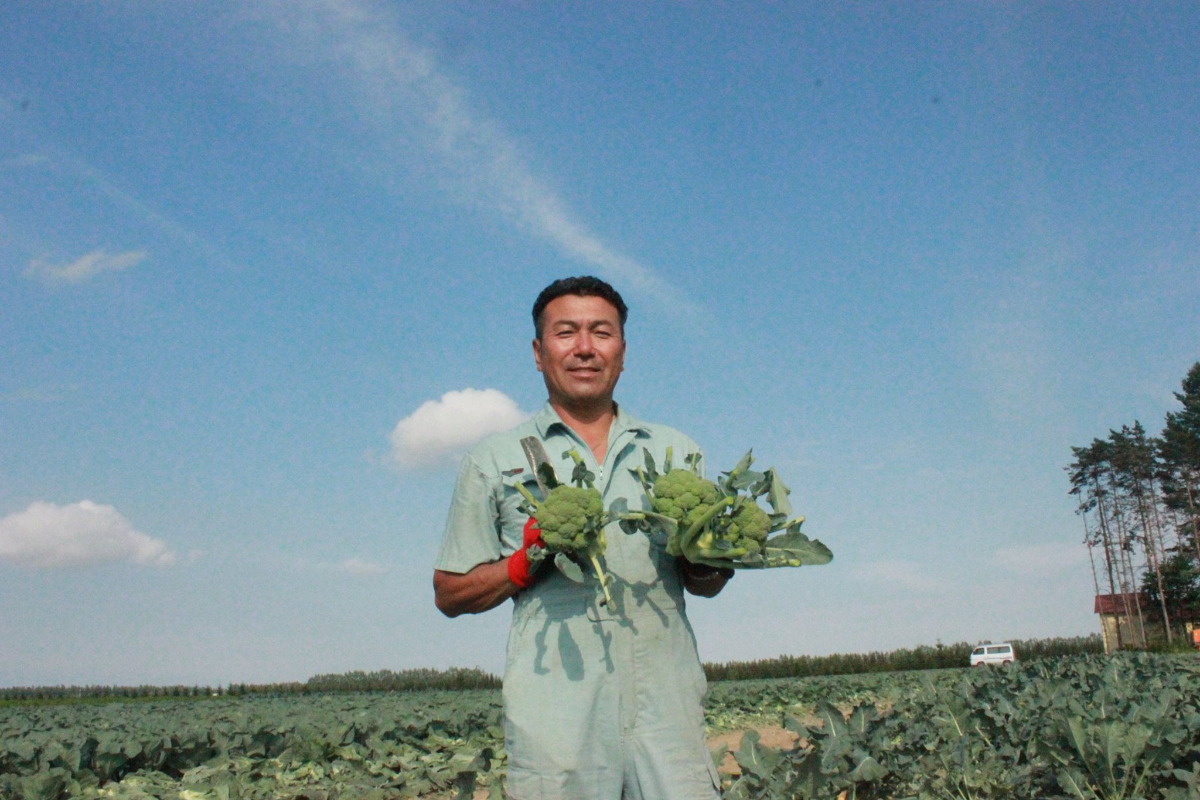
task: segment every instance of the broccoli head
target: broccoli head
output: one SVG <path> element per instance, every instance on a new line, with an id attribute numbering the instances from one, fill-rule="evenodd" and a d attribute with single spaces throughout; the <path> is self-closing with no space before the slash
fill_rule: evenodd
<path id="1" fill-rule="evenodd" d="M 654 511 L 674 519 L 685 528 L 701 517 L 721 496 L 716 484 L 687 469 L 674 469 L 657 478 L 653 485 L 653 493 L 652 504 Z"/>
<path id="2" fill-rule="evenodd" d="M 758 543 L 764 542 L 771 528 L 771 518 L 753 499 L 741 498 L 733 510 L 728 520 L 726 529 L 726 538 L 732 541 L 741 540 L 748 540 Z"/>
<path id="3" fill-rule="evenodd" d="M 548 549 L 553 552 L 575 552 L 588 555 L 598 546 L 597 553 L 603 550 L 602 526 L 596 523 L 604 518 L 603 500 L 599 492 L 593 488 L 581 488 L 568 485 L 559 485 L 550 491 L 534 515 Z"/>
<path id="4" fill-rule="evenodd" d="M 731 471 L 722 473 L 715 482 L 703 479 L 694 469 L 668 469 L 664 475 L 656 471 L 654 454 L 645 449 L 645 466 L 633 469 L 646 492 L 651 508 L 634 512 L 623 504 L 611 511 L 626 532 L 647 531 L 656 545 L 664 545 L 667 554 L 715 567 L 758 568 L 828 563 L 832 556 L 827 547 L 799 532 L 803 517 L 792 517 L 787 488 L 772 469 L 761 472 L 752 470 L 753 457 L 748 451 Z M 692 455 L 685 460 L 690 467 L 698 466 L 698 456 Z M 758 505 L 758 498 L 765 498 L 769 511 Z M 668 450 L 665 464 L 671 464 L 671 454 Z"/>

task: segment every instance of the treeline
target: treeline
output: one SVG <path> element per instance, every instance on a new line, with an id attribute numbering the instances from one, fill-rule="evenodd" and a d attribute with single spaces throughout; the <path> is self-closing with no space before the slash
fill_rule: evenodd
<path id="1" fill-rule="evenodd" d="M 1166 414 L 1163 430 L 1158 437 L 1149 436 L 1139 420 L 1110 431 L 1105 439 L 1096 438 L 1087 446 L 1072 448 L 1074 459 L 1067 468 L 1071 485 L 1070 494 L 1078 499 L 1077 511 L 1083 522 L 1085 543 L 1091 556 L 1096 595 L 1109 594 L 1108 610 L 1124 618 L 1116 628 L 1118 648 L 1145 648 L 1155 643 L 1150 630 L 1160 629 L 1169 646 L 1182 631 L 1184 622 L 1200 621 L 1200 362 L 1195 363 L 1182 382 L 1182 391 L 1174 393 L 1182 408 Z"/>
<path id="2" fill-rule="evenodd" d="M 837 654 L 822 656 L 783 656 L 765 660 L 704 664 L 705 672 L 710 681 L 762 679 L 767 678 L 791 678 L 967 667 L 972 649 L 977 645 L 962 642 L 948 645 L 923 646 L 886 652 L 873 652 L 862 654 Z M 1099 634 L 1083 637 L 1066 637 L 1030 640 L 1011 640 L 1018 660 L 1104 652 L 1103 641 Z"/>
<path id="3" fill-rule="evenodd" d="M 58 701 L 62 700 L 103 701 L 114 699 L 157 699 L 206 697 L 224 691 L 220 688 L 192 685 L 155 686 L 151 685 L 126 686 L 104 685 L 70 686 L 58 685 L 51 686 L 0 688 L 0 701 Z"/>
<path id="4" fill-rule="evenodd" d="M 72 686 L 0 688 L 0 702 L 102 702 L 116 700 L 141 700 L 266 695 L 295 695 L 352 692 L 408 692 L 441 690 L 500 689 L 502 682 L 500 677 L 475 668 L 452 668 L 447 670 L 415 669 L 394 672 L 389 670 L 318 675 L 304 682 L 261 684 L 231 684 L 227 686 Z M 964 667 L 974 644 L 958 643 L 862 654 L 815 656 L 790 656 L 754 661 L 704 664 L 704 669 L 710 681 L 819 676 Z M 1085 637 L 1013 640 L 1018 659 L 1026 659 L 1103 652 L 1103 643 L 1099 634 Z"/>
<path id="5" fill-rule="evenodd" d="M 309 679 L 305 685 L 308 691 L 341 692 L 354 691 L 409 691 L 442 690 L 490 689 L 501 688 L 501 678 L 476 668 L 452 668 L 447 670 L 425 669 L 413 669 L 397 672 L 386 670 L 371 672 L 355 671 L 351 673 L 319 675 Z"/>
<path id="6" fill-rule="evenodd" d="M 232 683 L 226 686 L 74 686 L 18 687 L 0 689 L 0 701 L 86 701 L 121 699 L 156 699 L 262 695 L 310 694 L 344 692 L 398 692 L 442 690 L 493 689 L 502 685 L 499 677 L 475 668 L 453 668 L 446 670 L 420 668 L 396 672 L 388 670 L 369 672 L 358 671 L 336 675 L 317 675 L 303 682 L 259 684 Z"/>

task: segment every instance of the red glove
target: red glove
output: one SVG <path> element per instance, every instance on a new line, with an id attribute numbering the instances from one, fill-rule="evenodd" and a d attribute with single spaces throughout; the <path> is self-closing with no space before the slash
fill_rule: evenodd
<path id="1" fill-rule="evenodd" d="M 527 588 L 533 583 L 534 576 L 527 554 L 528 548 L 534 545 L 545 546 L 535 519 L 531 516 L 526 523 L 523 532 L 524 538 L 522 548 L 513 553 L 507 561 L 507 568 L 509 577 L 512 582 L 522 589 Z"/>

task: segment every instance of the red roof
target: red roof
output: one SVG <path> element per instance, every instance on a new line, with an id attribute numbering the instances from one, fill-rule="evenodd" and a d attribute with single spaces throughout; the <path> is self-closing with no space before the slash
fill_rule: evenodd
<path id="1" fill-rule="evenodd" d="M 1149 597 L 1144 593 L 1119 593 L 1095 595 L 1094 614 L 1125 614 L 1127 605 L 1130 611 L 1136 611 L 1137 605 L 1133 599 L 1137 597 L 1143 609 L 1147 608 L 1150 602 Z"/>

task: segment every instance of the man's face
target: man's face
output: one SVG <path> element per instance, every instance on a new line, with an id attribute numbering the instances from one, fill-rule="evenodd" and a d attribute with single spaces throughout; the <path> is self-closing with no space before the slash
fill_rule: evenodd
<path id="1" fill-rule="evenodd" d="M 585 407 L 611 402 L 613 391 L 623 367 L 625 348 L 617 309 L 603 298 L 592 296 L 563 295 L 550 302 L 544 309 L 540 337 L 532 342 L 537 370 L 543 374 L 551 402 L 566 407 Z"/>

